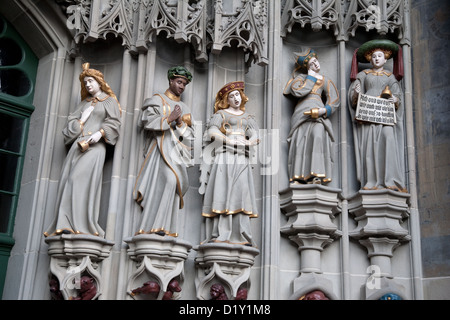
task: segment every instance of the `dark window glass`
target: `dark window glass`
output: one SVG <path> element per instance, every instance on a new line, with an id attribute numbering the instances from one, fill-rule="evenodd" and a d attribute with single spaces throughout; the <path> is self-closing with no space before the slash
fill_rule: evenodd
<path id="1" fill-rule="evenodd" d="M 15 152 L 20 152 L 22 138 L 24 126 L 24 119 L 12 116 L 4 113 L 0 113 L 0 149 Z"/>
<path id="2" fill-rule="evenodd" d="M 26 95 L 30 91 L 31 85 L 30 81 L 24 72 L 20 70 L 16 69 L 10 69 L 6 70 L 0 70 L 0 92 L 12 95 L 18 97 Z"/>
<path id="3" fill-rule="evenodd" d="M 8 230 L 8 225 L 10 217 L 10 213 L 13 200 L 13 196 L 12 195 L 0 193 L 0 233 L 6 233 Z"/>
<path id="4" fill-rule="evenodd" d="M 0 151 L 0 189 L 5 191 L 14 192 L 14 186 L 16 174 L 17 167 L 19 156 L 17 155 L 2 153 L 4 152 Z"/>
<path id="5" fill-rule="evenodd" d="M 21 48 L 20 48 L 14 40 L 7 38 L 2 38 L 4 39 L 0 39 L 0 66 L 11 66 L 19 64 L 21 61 L 23 56 Z"/>

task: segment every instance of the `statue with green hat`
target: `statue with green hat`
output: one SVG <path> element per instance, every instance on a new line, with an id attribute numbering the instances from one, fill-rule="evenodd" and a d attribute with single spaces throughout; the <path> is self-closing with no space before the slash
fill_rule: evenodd
<path id="1" fill-rule="evenodd" d="M 403 70 L 401 56 L 401 48 L 395 42 L 385 39 L 375 39 L 365 43 L 354 51 L 351 73 L 351 84 L 348 92 L 349 108 L 353 121 L 353 131 L 355 151 L 356 169 L 357 177 L 360 183 L 360 188 L 364 190 L 389 189 L 406 193 L 405 178 L 403 120 L 404 114 L 402 103 L 403 92 L 399 83 L 403 75 Z M 391 125 L 369 121 L 356 120 L 356 111 L 358 103 L 358 99 L 361 94 L 378 98 L 382 98 L 395 105 L 395 122 Z M 370 62 L 372 67 L 358 72 L 358 62 L 365 63 Z M 385 69 L 386 62 L 393 57 L 394 61 L 393 72 Z"/>
<path id="2" fill-rule="evenodd" d="M 155 93 L 152 97 L 145 99 L 140 113 L 139 124 L 144 131 L 145 143 L 145 157 L 138 174 L 133 192 L 134 199 L 142 210 L 142 218 L 136 234 L 153 234 L 176 237 L 179 235 L 178 220 L 179 211 L 184 207 L 184 196 L 189 187 L 187 168 L 193 165 L 191 152 L 194 138 L 193 122 L 190 109 L 180 98 L 187 85 L 192 81 L 192 73 L 183 66 L 175 66 L 168 70 L 167 75 L 169 82 L 169 88 L 163 93 Z"/>

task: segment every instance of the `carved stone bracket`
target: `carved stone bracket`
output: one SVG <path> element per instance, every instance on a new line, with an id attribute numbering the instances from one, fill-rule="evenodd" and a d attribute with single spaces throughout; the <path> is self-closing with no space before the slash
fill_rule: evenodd
<path id="1" fill-rule="evenodd" d="M 90 299 L 96 299 L 102 294 L 102 283 L 101 276 L 99 272 L 99 263 L 109 256 L 112 247 L 115 243 L 96 236 L 88 235 L 83 235 L 63 234 L 56 236 L 48 237 L 44 239 L 48 246 L 48 253 L 51 259 L 50 266 L 50 280 L 55 277 L 58 282 L 57 286 L 64 299 L 74 299 L 79 298 L 83 290 L 81 282 L 83 276 L 91 278 L 92 283 L 92 287 Z"/>
<path id="2" fill-rule="evenodd" d="M 142 294 L 135 294 L 133 291 L 148 282 L 155 282 L 160 289 L 156 295 L 156 299 L 160 300 L 166 297 L 166 293 L 170 290 L 169 286 L 172 281 L 177 281 L 179 286 L 182 286 L 184 278 L 184 263 L 187 258 L 192 245 L 185 240 L 167 236 L 161 236 L 153 234 L 141 234 L 124 240 L 128 244 L 129 248 L 127 252 L 131 259 L 136 262 L 135 266 L 136 268 L 129 279 L 127 287 L 127 293 L 134 299 L 145 299 L 149 297 Z M 179 299 L 181 295 L 179 291 L 170 296 L 171 299 Z"/>
<path id="3" fill-rule="evenodd" d="M 350 237 L 359 240 L 360 244 L 367 248 L 370 261 L 373 273 L 370 277 L 370 281 L 374 282 L 375 284 L 366 283 L 366 296 L 374 295 L 373 291 L 383 291 L 392 286 L 399 287 L 392 278 L 391 264 L 391 260 L 394 250 L 403 243 L 410 241 L 411 237 L 408 231 L 401 226 L 402 221 L 409 216 L 409 194 L 394 191 L 387 189 L 379 190 L 361 190 L 354 196 L 349 199 L 349 212 L 353 214 L 358 226 L 354 230 L 349 232 Z M 395 293 L 403 295 L 400 289 Z"/>
<path id="4" fill-rule="evenodd" d="M 294 280 L 294 297 L 303 292 L 302 286 L 308 284 L 308 291 L 315 290 L 315 289 L 328 292 L 328 296 L 332 296 L 332 287 L 331 282 L 325 279 L 321 274 L 321 253 L 325 247 L 341 236 L 342 233 L 333 222 L 334 215 L 339 212 L 339 201 L 338 196 L 341 189 L 337 189 L 315 184 L 291 184 L 289 188 L 280 193 L 280 203 L 281 209 L 288 218 L 287 223 L 281 227 L 281 233 L 288 235 L 290 240 L 294 242 L 298 245 L 301 256 L 301 262 L 300 277 Z M 316 287 L 310 284 L 312 280 Z"/>
<path id="5" fill-rule="evenodd" d="M 238 295 L 240 289 L 250 290 L 250 280 L 249 280 L 251 269 L 255 261 L 255 257 L 260 253 L 257 248 L 237 244 L 219 243 L 205 243 L 194 248 L 197 252 L 195 263 L 197 267 L 196 287 L 197 289 L 197 298 L 201 300 L 207 300 L 211 299 L 210 292 L 211 286 L 217 283 L 223 285 L 228 299 L 235 299 Z"/>

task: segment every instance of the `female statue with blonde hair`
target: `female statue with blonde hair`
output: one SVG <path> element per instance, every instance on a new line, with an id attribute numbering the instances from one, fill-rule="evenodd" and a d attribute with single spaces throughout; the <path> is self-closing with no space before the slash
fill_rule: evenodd
<path id="1" fill-rule="evenodd" d="M 245 111 L 245 105 L 248 99 L 244 92 L 244 81 L 235 81 L 227 84 L 220 89 L 216 96 L 215 111 L 208 124 L 204 137 L 205 146 L 203 154 L 203 161 L 200 180 L 201 184 L 199 192 L 204 195 L 202 214 L 206 218 L 207 230 L 207 236 L 205 242 L 222 242 L 255 246 L 252 238 L 249 218 L 257 217 L 257 211 L 254 186 L 251 165 L 249 158 L 252 147 L 259 143 L 258 134 L 258 127 L 254 117 Z"/>
<path id="2" fill-rule="evenodd" d="M 69 115 L 65 126 L 63 130 L 64 142 L 70 149 L 64 162 L 58 188 L 56 207 L 56 218 L 44 234 L 45 236 L 58 235 L 63 233 L 70 234 L 88 234 L 104 237 L 104 232 L 98 224 L 103 172 L 106 150 L 106 144 L 115 145 L 119 137 L 119 132 L 121 124 L 121 110 L 117 98 L 105 80 L 102 73 L 98 70 L 89 68 L 89 63 L 85 63 L 79 78 L 81 86 L 81 101 L 74 112 Z"/>

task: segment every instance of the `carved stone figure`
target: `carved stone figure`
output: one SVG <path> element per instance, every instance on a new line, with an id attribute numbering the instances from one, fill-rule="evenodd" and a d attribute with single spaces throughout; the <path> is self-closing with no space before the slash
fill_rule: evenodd
<path id="1" fill-rule="evenodd" d="M 176 279 L 173 279 L 169 284 L 167 290 L 164 294 L 162 298 L 162 300 L 171 300 L 173 297 L 174 293 L 179 292 L 181 292 L 182 289 L 179 283 Z"/>
<path id="2" fill-rule="evenodd" d="M 82 276 L 80 280 L 80 286 L 79 295 L 75 297 L 72 297 L 71 300 L 92 300 L 95 296 L 97 293 L 97 289 L 96 287 L 94 278 L 93 278 L 89 276 Z"/>
<path id="3" fill-rule="evenodd" d="M 228 300 L 224 287 L 220 284 L 218 283 L 216 283 L 212 285 L 210 289 L 211 300 Z"/>
<path id="4" fill-rule="evenodd" d="M 119 132 L 121 124 L 121 110 L 117 98 L 105 80 L 103 75 L 100 71 L 89 68 L 89 63 L 85 63 L 79 78 L 81 85 L 81 102 L 73 113 L 68 116 L 67 122 L 62 132 L 65 144 L 71 147 L 64 162 L 58 188 L 56 208 L 57 215 L 54 221 L 43 235 L 47 236 L 64 233 L 89 234 L 104 237 L 104 232 L 98 224 L 102 183 L 103 169 L 106 151 L 106 144 L 115 145 L 119 137 Z"/>
<path id="5" fill-rule="evenodd" d="M 235 299 L 236 300 L 247 300 L 248 294 L 248 289 L 244 288 L 240 288 L 237 292 Z"/>
<path id="6" fill-rule="evenodd" d="M 295 97 L 298 101 L 291 119 L 291 128 L 287 140 L 289 144 L 288 165 L 289 179 L 291 183 L 310 183 L 325 184 L 331 181 L 332 166 L 333 160 L 332 144 L 335 140 L 333 132 L 332 124 L 329 118 L 340 105 L 339 95 L 336 87 L 332 81 L 319 73 L 320 69 L 320 63 L 314 50 L 310 49 L 303 53 L 296 53 L 296 67 L 291 78 L 285 86 L 284 95 Z M 294 75 L 299 70 L 300 74 Z"/>
<path id="7" fill-rule="evenodd" d="M 204 194 L 202 215 L 207 218 L 207 237 L 206 242 L 211 241 L 250 245 L 254 245 L 251 233 L 250 218 L 257 218 L 257 211 L 252 170 L 249 159 L 249 155 L 253 146 L 259 143 L 258 134 L 258 126 L 253 116 L 245 112 L 245 105 L 248 99 L 244 92 L 245 83 L 241 81 L 236 81 L 225 84 L 216 95 L 215 111 L 208 124 L 204 137 L 205 146 L 203 150 L 203 163 L 201 169 L 200 186 L 199 193 Z"/>
<path id="8" fill-rule="evenodd" d="M 140 125 L 145 131 L 147 140 L 145 158 L 137 178 L 134 191 L 134 198 L 142 209 L 142 219 L 137 233 L 155 233 L 161 235 L 178 236 L 177 215 L 184 204 L 183 197 L 188 188 L 187 166 L 191 166 L 191 149 L 190 144 L 194 137 L 193 122 L 189 107 L 181 101 L 181 95 L 192 79 L 192 75 L 186 68 L 179 66 L 168 70 L 169 87 L 164 94 L 156 94 L 144 101 L 140 118 Z"/>
<path id="9" fill-rule="evenodd" d="M 329 299 L 322 291 L 318 290 L 314 290 L 306 294 L 300 298 L 298 299 L 301 300 L 329 300 Z"/>
<path id="10" fill-rule="evenodd" d="M 349 89 L 349 108 L 353 119 L 355 119 L 355 111 L 359 94 L 365 94 L 370 96 L 384 98 L 395 104 L 396 114 L 396 123 L 392 125 L 380 124 L 372 122 L 354 121 L 353 124 L 356 164 L 357 176 L 362 190 L 387 189 L 406 192 L 404 173 L 404 150 L 402 91 L 397 79 L 401 79 L 400 71 L 401 66 L 399 46 L 392 41 L 379 39 L 368 41 L 356 50 L 353 58 L 351 78 L 353 82 Z M 397 58 L 394 64 L 394 74 L 383 68 L 387 60 L 394 56 Z M 357 73 L 357 62 L 370 62 L 373 67 Z"/>
<path id="11" fill-rule="evenodd" d="M 131 293 L 131 295 L 147 294 L 151 294 L 155 296 L 155 298 L 158 294 L 160 290 L 160 288 L 159 284 L 155 281 L 146 281 L 142 286 L 132 290 Z"/>
<path id="12" fill-rule="evenodd" d="M 51 296 L 51 300 L 64 300 L 64 298 L 60 290 L 59 282 L 57 278 L 53 275 L 52 276 L 49 281 L 50 292 Z"/>

